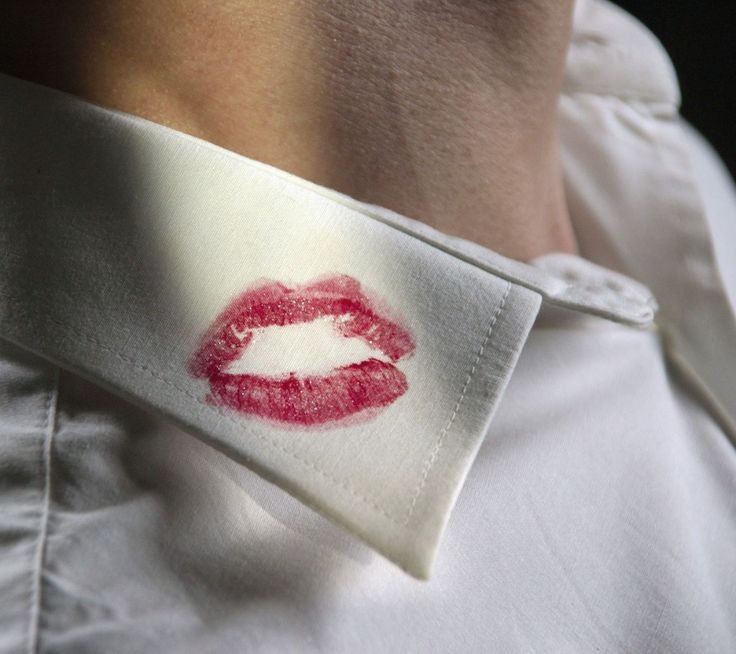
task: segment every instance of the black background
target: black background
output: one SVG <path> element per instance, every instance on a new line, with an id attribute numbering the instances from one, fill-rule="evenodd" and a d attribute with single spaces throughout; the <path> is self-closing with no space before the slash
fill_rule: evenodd
<path id="1" fill-rule="evenodd" d="M 730 170 L 732 176 L 736 176 L 736 48 L 736 2 L 678 0 L 642 2 L 630 0 L 617 0 L 617 4 L 638 18 L 659 38 L 673 61 L 680 83 L 683 98 L 682 113 L 714 146 Z"/>

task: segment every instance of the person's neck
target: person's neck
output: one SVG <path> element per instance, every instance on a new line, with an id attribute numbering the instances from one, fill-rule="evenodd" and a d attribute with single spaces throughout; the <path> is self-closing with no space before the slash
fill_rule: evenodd
<path id="1" fill-rule="evenodd" d="M 136 114 L 194 135 L 370 203 L 379 204 L 522 261 L 553 251 L 575 251 L 575 241 L 566 205 L 560 173 L 556 129 L 556 109 L 570 24 L 571 0 L 440 0 L 423 3 L 384 0 L 356 3 L 330 0 L 296 2 L 175 0 L 89 0 L 76 8 L 50 9 L 50 4 L 22 3 L 0 29 L 0 70 L 70 92 L 100 104 Z"/>

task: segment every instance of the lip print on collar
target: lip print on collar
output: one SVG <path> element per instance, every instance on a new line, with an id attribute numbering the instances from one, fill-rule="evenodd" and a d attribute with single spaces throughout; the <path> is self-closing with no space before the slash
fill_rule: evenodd
<path id="1" fill-rule="evenodd" d="M 188 370 L 194 377 L 208 379 L 210 392 L 207 401 L 240 413 L 288 424 L 306 426 L 330 425 L 359 413 L 370 417 L 402 396 L 408 389 L 407 376 L 393 364 L 412 355 L 415 349 L 414 336 L 382 307 L 382 302 L 367 294 L 356 279 L 346 275 L 333 275 L 291 288 L 277 281 L 263 281 L 249 288 L 226 307 L 203 337 L 199 348 L 189 362 Z M 298 370 L 278 375 L 238 374 L 227 371 L 230 364 L 241 357 L 259 329 L 276 326 L 281 327 L 314 321 L 320 318 L 330 318 L 337 335 L 361 340 L 375 350 L 384 354 L 390 361 L 372 358 L 334 368 L 325 374 L 299 374 Z"/>

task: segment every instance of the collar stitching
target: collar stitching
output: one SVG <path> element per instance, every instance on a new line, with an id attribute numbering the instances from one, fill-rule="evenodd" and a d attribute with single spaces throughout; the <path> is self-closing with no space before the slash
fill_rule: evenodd
<path id="1" fill-rule="evenodd" d="M 209 412 L 244 430 L 247 435 L 253 436 L 265 443 L 305 465 L 333 484 L 345 490 L 364 504 L 397 526 L 404 527 L 408 524 L 425 484 L 430 471 L 436 460 L 448 432 L 459 412 L 460 407 L 484 350 L 490 338 L 494 326 L 506 303 L 512 284 L 508 283 L 502 300 L 494 311 L 488 330 L 472 365 L 450 419 L 447 425 L 442 431 L 432 452 L 425 463 L 425 470 L 405 516 L 401 518 L 387 511 L 375 502 L 350 485 L 347 481 L 334 476 L 319 467 L 312 461 L 283 446 L 275 440 L 253 431 L 244 429 L 244 424 L 226 413 L 207 404 L 199 397 L 150 367 L 135 360 L 106 345 L 98 339 L 76 328 L 50 317 L 45 318 L 50 322 L 82 339 L 98 350 L 110 353 L 127 365 L 167 385 L 193 401 Z M 4 297 L 11 301 L 20 299 L 9 294 Z"/>
<path id="2" fill-rule="evenodd" d="M 467 391 L 499 316 L 503 311 L 511 289 L 511 284 L 507 282 L 504 295 L 494 311 L 485 336 L 469 371 L 448 423 L 441 432 L 431 453 L 425 463 L 422 477 L 414 492 L 409 508 L 403 522 L 404 526 L 408 523 L 416 507 L 417 502 L 423 490 L 430 472 L 437 460 L 446 438 L 459 412 Z"/>

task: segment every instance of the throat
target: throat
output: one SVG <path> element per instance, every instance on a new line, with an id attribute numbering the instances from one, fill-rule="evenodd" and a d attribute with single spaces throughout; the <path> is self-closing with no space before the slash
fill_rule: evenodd
<path id="1" fill-rule="evenodd" d="M 522 261 L 553 251 L 574 252 L 576 248 L 563 191 L 556 138 L 556 110 L 572 13 L 572 0 L 565 1 L 413 3 L 391 0 L 356 3 L 337 1 L 212 3 L 201 0 L 130 1 L 117 3 L 89 0 L 83 12 L 49 9 L 47 3 L 30 2 L 20 10 L 10 10 L 0 30 L 0 62 L 5 71 L 180 130 L 367 202 L 378 204 Z"/>

